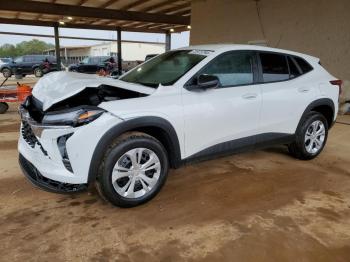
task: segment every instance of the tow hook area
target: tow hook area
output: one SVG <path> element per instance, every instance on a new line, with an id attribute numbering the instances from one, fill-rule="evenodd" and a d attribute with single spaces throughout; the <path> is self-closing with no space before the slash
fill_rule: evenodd
<path id="1" fill-rule="evenodd" d="M 88 188 L 88 184 L 74 184 L 64 183 L 57 181 L 53 180 L 43 176 L 35 167 L 35 166 L 28 161 L 24 156 L 20 154 L 19 157 L 19 163 L 22 170 L 25 175 L 30 181 L 31 183 L 40 188 L 49 192 L 65 194 L 71 193 L 75 193 L 83 191 L 87 189 Z"/>

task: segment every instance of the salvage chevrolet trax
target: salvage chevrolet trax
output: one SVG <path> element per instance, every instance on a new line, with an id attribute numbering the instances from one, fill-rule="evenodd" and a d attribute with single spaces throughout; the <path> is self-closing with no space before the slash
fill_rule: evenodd
<path id="1" fill-rule="evenodd" d="M 175 168 L 195 160 L 200 160 L 244 150 L 279 144 L 287 145 L 291 154 L 296 158 L 306 160 L 315 158 L 325 146 L 329 129 L 335 120 L 338 109 L 338 99 L 342 82 L 329 74 L 320 64 L 318 58 L 294 52 L 264 47 L 237 45 L 209 45 L 189 47 L 168 52 L 151 59 L 124 75 L 119 80 L 70 72 L 54 72 L 44 77 L 35 85 L 32 95 L 19 107 L 22 120 L 19 142 L 19 161 L 24 173 L 33 184 L 45 190 L 66 193 L 79 191 L 95 184 L 102 197 L 117 206 L 132 207 L 149 201 L 159 192 L 166 180 L 169 168 Z"/>

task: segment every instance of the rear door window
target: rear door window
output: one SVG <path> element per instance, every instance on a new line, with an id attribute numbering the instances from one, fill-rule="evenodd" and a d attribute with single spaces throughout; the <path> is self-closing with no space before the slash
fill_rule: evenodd
<path id="1" fill-rule="evenodd" d="M 33 57 L 31 56 L 25 56 L 23 60 L 23 62 L 30 63 L 28 62 L 33 62 Z"/>
<path id="2" fill-rule="evenodd" d="M 263 81 L 266 82 L 272 82 L 288 80 L 289 78 L 289 73 L 286 56 L 281 54 L 269 53 L 259 53 L 260 57 L 262 69 Z"/>

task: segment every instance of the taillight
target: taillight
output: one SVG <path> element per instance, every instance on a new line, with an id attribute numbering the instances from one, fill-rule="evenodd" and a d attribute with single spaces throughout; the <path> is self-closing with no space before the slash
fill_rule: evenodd
<path id="1" fill-rule="evenodd" d="M 339 96 L 342 92 L 342 87 L 343 81 L 341 80 L 332 80 L 329 82 L 333 85 L 337 85 L 339 88 Z"/>

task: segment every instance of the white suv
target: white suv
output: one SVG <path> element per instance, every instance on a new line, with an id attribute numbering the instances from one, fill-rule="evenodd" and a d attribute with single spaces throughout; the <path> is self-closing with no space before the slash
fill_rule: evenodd
<path id="1" fill-rule="evenodd" d="M 20 165 L 31 182 L 46 190 L 56 192 L 74 192 L 86 189 L 88 185 L 96 184 L 100 194 L 114 205 L 125 207 L 136 206 L 153 198 L 160 190 L 166 180 L 169 168 L 176 168 L 186 163 L 244 150 L 279 144 L 287 145 L 291 154 L 300 159 L 312 159 L 321 152 L 326 143 L 328 130 L 336 119 L 341 81 L 336 79 L 323 68 L 315 57 L 289 51 L 255 46 L 235 45 L 207 45 L 177 49 L 152 58 L 124 75 L 118 80 L 69 72 L 52 73 L 40 79 L 33 90 L 33 94 L 19 107 L 22 119 L 21 134 L 19 141 Z"/>

